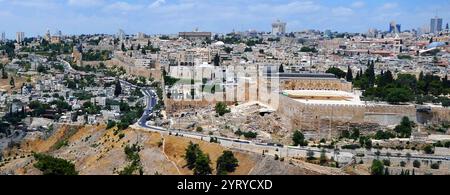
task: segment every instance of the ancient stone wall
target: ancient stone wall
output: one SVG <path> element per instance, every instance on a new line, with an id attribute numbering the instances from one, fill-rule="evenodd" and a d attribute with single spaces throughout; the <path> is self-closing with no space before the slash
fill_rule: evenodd
<path id="1" fill-rule="evenodd" d="M 342 91 L 351 92 L 352 90 L 352 84 L 348 82 L 342 81 L 338 79 L 307 79 L 300 78 L 296 79 L 293 79 L 281 81 L 280 85 L 282 90 L 331 90 Z"/>
<path id="2" fill-rule="evenodd" d="M 436 123 L 445 122 L 443 121 L 449 122 L 450 120 L 450 108 L 434 107 L 433 107 L 431 111 L 432 113 L 433 119 L 432 117 L 432 122 L 438 122 Z"/>
<path id="3" fill-rule="evenodd" d="M 128 64 L 121 61 L 117 59 L 113 59 L 106 62 L 106 66 L 110 68 L 114 66 L 121 67 L 123 67 L 127 74 L 129 74 L 137 76 L 142 76 L 147 78 L 151 77 L 154 78 L 155 81 L 160 81 L 162 80 L 162 76 L 159 63 L 157 64 L 155 69 L 150 69 L 143 67 L 137 67 L 132 64 Z"/>
<path id="4" fill-rule="evenodd" d="M 279 103 L 278 112 L 282 115 L 288 118 L 291 122 L 290 127 L 293 129 L 321 130 L 323 125 L 323 121 L 329 121 L 333 127 L 333 124 L 338 122 L 343 123 L 360 123 L 364 122 L 364 114 L 365 110 L 364 106 L 352 105 L 339 105 L 317 104 L 307 104 L 303 103 L 282 95 L 279 95 Z"/>

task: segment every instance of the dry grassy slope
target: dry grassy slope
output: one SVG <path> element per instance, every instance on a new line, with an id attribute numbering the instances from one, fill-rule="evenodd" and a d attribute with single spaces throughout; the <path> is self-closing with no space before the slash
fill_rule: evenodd
<path id="1" fill-rule="evenodd" d="M 212 162 L 212 167 L 215 168 L 217 159 L 222 153 L 226 149 L 221 146 L 217 144 L 205 142 L 198 140 L 186 138 L 171 136 L 164 136 L 165 142 L 165 152 L 170 159 L 176 163 L 183 175 L 184 174 L 192 174 L 192 171 L 185 167 L 186 163 L 183 157 L 185 153 L 185 149 L 188 145 L 190 141 L 199 145 L 201 149 L 204 153 L 208 154 Z M 234 151 L 235 157 L 239 160 L 239 165 L 236 170 L 233 174 L 238 175 L 247 175 L 255 165 L 256 163 L 249 154 L 240 152 Z M 215 169 L 213 172 L 215 173 Z"/>
<path id="2" fill-rule="evenodd" d="M 121 140 L 118 135 L 114 135 L 113 130 L 106 130 L 104 126 L 88 126 L 76 129 L 76 132 L 70 132 L 72 127 L 64 126 L 55 132 L 52 136 L 45 140 L 39 139 L 27 141 L 21 144 L 21 148 L 15 148 L 4 152 L 7 158 L 12 159 L 6 165 L 0 168 L 0 174 L 7 174 L 11 173 L 18 174 L 39 174 L 40 172 L 33 167 L 34 159 L 28 155 L 33 152 L 48 153 L 54 156 L 66 159 L 75 163 L 76 168 L 80 174 L 99 174 L 104 175 L 115 174 L 128 164 L 124 151 L 125 146 L 136 142 L 137 137 L 144 143 L 144 148 L 141 153 L 145 174 L 153 174 L 156 172 L 163 174 L 177 174 L 176 169 L 165 158 L 161 150 L 156 146 L 157 142 L 151 140 L 157 140 L 159 135 L 153 135 L 149 133 L 144 133 L 131 130 L 123 130 L 124 136 Z M 68 140 L 68 146 L 64 146 L 58 149 L 54 145 L 62 140 Z"/>
<path id="3" fill-rule="evenodd" d="M 0 174 L 40 174 L 40 171 L 33 167 L 34 162 L 34 158 L 29 155 L 33 152 L 46 153 L 72 161 L 75 165 L 80 174 L 96 174 L 105 175 L 116 174 L 128 164 L 124 151 L 125 146 L 138 142 L 142 147 L 140 154 L 142 166 L 145 174 L 151 175 L 156 173 L 168 175 L 185 174 L 192 174 L 192 171 L 184 167 L 186 163 L 183 157 L 186 148 L 190 141 L 199 144 L 201 149 L 210 156 L 212 163 L 212 167 L 215 168 L 217 158 L 227 149 L 217 144 L 182 137 L 170 136 L 130 129 L 123 131 L 124 137 L 120 139 L 119 134 L 115 135 L 113 129 L 107 131 L 104 125 L 98 126 L 87 126 L 79 128 L 64 126 L 57 130 L 52 136 L 45 140 L 39 139 L 29 140 L 22 143 L 20 148 L 16 148 L 4 152 L 7 158 L 11 159 L 2 167 L 0 167 Z M 258 174 L 320 174 L 305 167 L 294 166 L 287 163 L 273 160 L 273 157 L 263 157 L 258 154 L 237 151 L 233 151 L 236 157 L 239 161 L 239 166 L 233 174 L 237 175 Z M 54 145 L 63 140 L 67 140 L 69 144 L 58 149 Z M 165 144 L 160 146 L 160 142 Z"/>
<path id="4" fill-rule="evenodd" d="M 20 90 L 20 89 L 24 82 L 25 84 L 26 82 L 26 77 L 21 77 L 13 76 L 15 83 L 15 88 L 11 89 L 10 81 L 11 75 L 11 73 L 8 74 L 8 79 L 1 79 L 0 77 L 0 89 L 3 90 L 8 91 L 6 92 L 10 93 L 14 90 Z"/>

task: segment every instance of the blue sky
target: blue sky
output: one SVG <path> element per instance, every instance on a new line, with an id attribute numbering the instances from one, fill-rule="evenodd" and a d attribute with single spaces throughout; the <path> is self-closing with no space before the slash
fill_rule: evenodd
<path id="1" fill-rule="evenodd" d="M 168 33 L 176 33 L 180 31 L 190 31 L 197 27 L 201 30 L 216 32 L 229 32 L 234 29 L 238 31 L 253 29 L 264 31 L 270 31 L 270 24 L 278 18 L 288 23 L 288 31 L 297 31 L 309 29 L 344 31 L 353 32 L 366 32 L 370 27 L 386 30 L 390 21 L 394 20 L 401 24 L 403 29 L 409 29 L 429 25 L 429 21 L 437 12 L 444 20 L 444 24 L 450 20 L 450 0 L 435 0 L 431 1 L 419 0 L 0 0 L 0 32 L 6 32 L 8 37 L 14 37 L 15 31 L 25 31 L 27 36 L 42 35 L 48 28 L 53 32 L 60 30 L 65 34 L 98 33 L 115 33 L 120 28 L 124 29 L 126 33 L 144 32 L 149 34 Z"/>

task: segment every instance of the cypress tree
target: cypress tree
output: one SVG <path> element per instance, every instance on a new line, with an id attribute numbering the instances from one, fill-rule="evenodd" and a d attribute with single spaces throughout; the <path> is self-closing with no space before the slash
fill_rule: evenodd
<path id="1" fill-rule="evenodd" d="M 279 73 L 284 73 L 284 71 L 285 73 L 284 68 L 282 63 L 279 68 Z"/>
<path id="2" fill-rule="evenodd" d="M 119 80 L 117 80 L 115 86 L 114 96 L 115 95 L 117 98 L 122 92 L 122 90 L 121 85 Z"/>
<path id="3" fill-rule="evenodd" d="M 348 82 L 352 82 L 353 80 L 353 74 L 351 69 L 349 65 L 348 67 L 347 74 L 346 75 L 346 79 Z"/>

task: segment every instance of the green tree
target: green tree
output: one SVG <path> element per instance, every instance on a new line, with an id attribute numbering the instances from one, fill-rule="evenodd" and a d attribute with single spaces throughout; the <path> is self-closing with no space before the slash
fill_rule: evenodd
<path id="1" fill-rule="evenodd" d="M 307 160 L 313 160 L 316 158 L 314 157 L 315 155 L 314 151 L 310 150 L 308 150 L 306 156 L 307 154 Z"/>
<path id="2" fill-rule="evenodd" d="M 224 102 L 220 102 L 216 103 L 215 109 L 216 113 L 220 116 L 224 116 L 223 115 L 230 112 L 230 108 L 229 110 L 227 106 Z"/>
<path id="3" fill-rule="evenodd" d="M 34 164 L 34 168 L 35 167 L 41 171 L 42 171 L 43 175 L 77 175 L 78 173 L 75 169 L 75 165 L 72 163 L 68 161 L 63 159 L 57 158 L 44 154 L 34 154 L 33 156 L 38 161 Z"/>
<path id="4" fill-rule="evenodd" d="M 413 167 L 418 168 L 420 168 L 421 164 L 420 161 L 416 160 L 414 160 L 413 163 Z"/>
<path id="5" fill-rule="evenodd" d="M 375 82 L 375 74 L 374 61 L 372 60 L 370 61 L 369 59 L 368 64 L 368 68 L 365 73 L 366 78 L 368 79 L 368 83 L 369 87 L 373 87 Z"/>
<path id="6" fill-rule="evenodd" d="M 424 146 L 424 148 L 423 149 L 426 154 L 433 154 L 434 153 L 433 146 L 428 144 L 429 145 Z"/>
<path id="7" fill-rule="evenodd" d="M 122 88 L 119 80 L 116 80 L 114 94 L 117 98 L 122 92 Z"/>
<path id="8" fill-rule="evenodd" d="M 320 159 L 320 164 L 323 165 L 327 162 L 326 152 L 323 148 L 321 151 L 319 161 Z"/>
<path id="9" fill-rule="evenodd" d="M 350 138 L 350 132 L 347 130 L 343 130 L 341 134 L 341 137 L 344 138 Z"/>
<path id="10" fill-rule="evenodd" d="M 371 168 L 371 174 L 374 175 L 383 175 L 384 171 L 384 166 L 382 162 L 378 160 L 374 159 L 376 160 L 373 160 Z"/>
<path id="11" fill-rule="evenodd" d="M 122 43 L 121 45 L 121 49 L 124 53 L 126 50 L 124 43 Z"/>
<path id="12" fill-rule="evenodd" d="M 10 81 L 10 85 L 13 87 L 15 87 L 15 82 L 13 77 L 11 75 Z"/>
<path id="13" fill-rule="evenodd" d="M 382 161 L 385 167 L 386 166 L 390 166 L 391 164 L 390 160 L 386 159 L 382 159 L 384 160 Z"/>
<path id="14" fill-rule="evenodd" d="M 193 144 L 195 143 L 190 142 L 188 146 L 185 150 L 185 154 L 184 157 L 187 163 L 186 166 L 190 169 L 191 169 L 195 168 L 195 164 L 199 154 L 202 153 L 198 144 Z"/>
<path id="15" fill-rule="evenodd" d="M 349 65 L 348 68 L 346 75 L 346 79 L 348 82 L 352 82 L 353 80 L 353 75 L 352 70 Z"/>
<path id="16" fill-rule="evenodd" d="M 285 71 L 284 72 L 284 67 L 282 63 L 279 67 L 279 73 L 284 73 Z"/>
<path id="17" fill-rule="evenodd" d="M 111 120 L 108 120 L 107 126 L 106 129 L 110 129 L 116 126 L 116 122 Z"/>
<path id="18" fill-rule="evenodd" d="M 294 146 L 306 146 L 307 144 L 307 142 L 305 140 L 304 134 L 297 130 L 295 130 L 292 139 L 294 143 Z"/>
<path id="19" fill-rule="evenodd" d="M 411 136 L 413 125 L 414 127 L 414 122 L 410 121 L 408 117 L 403 117 L 401 123 L 397 126 L 396 126 L 394 130 L 397 134 L 399 137 L 404 138 L 409 138 Z"/>
<path id="20" fill-rule="evenodd" d="M 195 162 L 195 166 L 193 170 L 195 176 L 196 175 L 209 175 L 212 173 L 212 169 L 210 165 L 211 163 L 209 156 L 210 155 L 204 154 L 201 152 L 200 152 L 197 157 Z"/>
<path id="21" fill-rule="evenodd" d="M 411 91 L 407 89 L 401 88 L 393 88 L 388 90 L 388 93 L 386 98 L 387 102 L 388 102 L 392 104 L 396 104 L 408 102 L 412 100 L 413 95 Z"/>
<path id="22" fill-rule="evenodd" d="M 360 130 L 357 128 L 353 128 L 352 133 L 350 137 L 352 139 L 357 140 L 360 136 Z"/>
<path id="23" fill-rule="evenodd" d="M 213 62 L 215 67 L 216 66 L 220 66 L 220 58 L 218 54 L 217 53 L 214 57 Z"/>
<path id="24" fill-rule="evenodd" d="M 6 67 L 2 66 L 2 79 L 7 79 L 8 77 L 8 75 L 6 71 L 5 72 L 5 68 Z"/>
<path id="25" fill-rule="evenodd" d="M 226 175 L 227 173 L 234 172 L 237 166 L 238 166 L 238 162 L 237 158 L 235 158 L 234 154 L 230 151 L 224 151 L 222 155 L 217 159 L 217 164 L 216 169 L 217 175 Z"/>
<path id="26" fill-rule="evenodd" d="M 330 73 L 335 75 L 336 77 L 340 78 L 344 78 L 346 77 L 346 73 L 340 69 L 335 67 L 333 67 L 329 68 L 326 72 L 326 73 Z"/>

